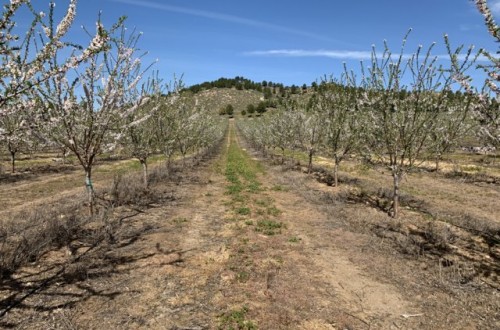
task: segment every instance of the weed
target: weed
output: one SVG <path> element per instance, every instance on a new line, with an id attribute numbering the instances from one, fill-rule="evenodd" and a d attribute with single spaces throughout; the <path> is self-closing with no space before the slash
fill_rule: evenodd
<path id="1" fill-rule="evenodd" d="M 245 223 L 246 225 L 250 226 L 254 225 L 254 222 L 251 220 L 246 220 Z"/>
<path id="2" fill-rule="evenodd" d="M 279 209 L 274 206 L 270 206 L 272 207 L 267 208 L 267 214 L 275 217 L 280 215 L 282 213 Z"/>
<path id="3" fill-rule="evenodd" d="M 231 311 L 220 316 L 220 324 L 218 329 L 223 330 L 256 330 L 257 326 L 252 322 L 245 319 L 248 312 L 248 307 L 244 306 L 240 309 Z"/>
<path id="4" fill-rule="evenodd" d="M 240 215 L 249 215 L 251 212 L 250 208 L 246 207 L 240 207 L 236 209 L 236 213 Z"/>
<path id="5" fill-rule="evenodd" d="M 263 234 L 271 236 L 281 232 L 281 228 L 283 227 L 283 223 L 274 221 L 275 220 L 259 220 L 255 229 L 258 232 L 262 232 Z"/>
<path id="6" fill-rule="evenodd" d="M 259 182 L 253 181 L 251 182 L 250 182 L 248 186 L 247 191 L 252 193 L 256 193 L 262 190 L 261 185 Z"/>
<path id="7" fill-rule="evenodd" d="M 301 241 L 301 238 L 295 236 L 291 236 L 293 237 L 290 237 L 288 241 L 292 243 L 297 243 Z"/>
<path id="8" fill-rule="evenodd" d="M 242 192 L 243 188 L 241 185 L 242 184 L 232 184 L 227 187 L 227 189 L 226 194 L 231 195 L 240 194 L 238 193 Z"/>
<path id="9" fill-rule="evenodd" d="M 273 201 L 272 198 L 267 198 L 263 199 L 257 199 L 255 200 L 255 204 L 257 204 L 259 206 L 265 207 L 270 206 Z"/>
<path id="10" fill-rule="evenodd" d="M 257 173 L 263 171 L 261 165 L 249 158 L 249 157 L 235 142 L 234 132 L 231 133 L 230 144 L 227 155 L 227 159 L 225 175 L 227 180 L 231 183 L 228 187 L 227 194 L 233 195 L 237 195 L 244 191 L 255 193 L 262 190 L 261 185 L 256 179 Z"/>

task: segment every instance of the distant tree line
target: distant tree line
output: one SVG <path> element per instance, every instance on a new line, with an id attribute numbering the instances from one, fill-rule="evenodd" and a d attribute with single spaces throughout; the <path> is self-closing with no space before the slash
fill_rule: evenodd
<path id="1" fill-rule="evenodd" d="M 284 97 L 289 94 L 298 94 L 307 90 L 307 86 L 305 83 L 301 88 L 295 85 L 287 86 L 281 83 L 277 83 L 270 81 L 255 82 L 249 79 L 243 77 L 237 76 L 234 78 L 220 78 L 214 81 L 199 83 L 186 88 L 186 90 L 196 93 L 214 88 L 234 88 L 238 90 L 253 90 L 264 93 L 265 99 L 270 99 L 274 95 Z"/>

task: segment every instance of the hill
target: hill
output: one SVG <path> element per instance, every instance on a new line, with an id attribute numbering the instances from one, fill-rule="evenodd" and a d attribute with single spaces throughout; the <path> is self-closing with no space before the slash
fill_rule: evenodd
<path id="1" fill-rule="evenodd" d="M 230 103 L 234 108 L 235 115 L 241 113 L 241 111 L 246 109 L 249 104 L 256 104 L 264 99 L 263 93 L 253 90 L 242 90 L 227 88 L 211 88 L 213 89 L 204 90 L 195 94 L 195 98 L 198 105 L 203 106 L 216 112 Z"/>

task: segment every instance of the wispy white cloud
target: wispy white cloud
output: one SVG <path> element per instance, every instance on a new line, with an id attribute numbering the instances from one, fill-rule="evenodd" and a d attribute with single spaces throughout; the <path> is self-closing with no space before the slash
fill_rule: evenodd
<path id="1" fill-rule="evenodd" d="M 265 56 L 288 57 L 324 57 L 338 59 L 367 60 L 371 58 L 371 52 L 367 51 L 360 51 L 338 50 L 313 50 L 291 49 L 281 49 L 277 50 L 273 50 L 255 51 L 245 52 L 244 55 L 253 56 Z"/>
<path id="2" fill-rule="evenodd" d="M 371 51 L 336 50 L 314 50 L 292 49 L 279 49 L 275 50 L 261 50 L 245 52 L 243 55 L 250 56 L 259 56 L 282 57 L 322 57 L 334 59 L 353 60 L 370 60 L 372 55 Z M 449 55 L 445 54 L 432 55 L 440 60 L 445 60 L 449 59 Z M 403 59 L 410 59 L 414 54 L 403 54 Z M 459 60 L 465 60 L 465 53 L 458 56 Z M 480 56 L 477 60 L 482 61 L 486 60 L 486 57 Z M 400 54 L 393 54 L 395 59 Z M 377 55 L 382 56 L 378 52 Z"/>
<path id="3" fill-rule="evenodd" d="M 160 10 L 205 18 L 215 20 L 228 22 L 237 24 L 244 25 L 281 32 L 314 39 L 326 41 L 335 41 L 333 39 L 317 34 L 301 30 L 279 25 L 255 20 L 237 16 L 202 10 L 199 10 L 185 7 L 175 6 L 167 4 L 147 1 L 131 0 L 112 0 L 110 1 L 126 4 Z"/>

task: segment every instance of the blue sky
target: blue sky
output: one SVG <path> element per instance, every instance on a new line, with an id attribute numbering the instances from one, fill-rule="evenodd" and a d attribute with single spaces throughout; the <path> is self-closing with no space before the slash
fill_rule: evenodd
<path id="1" fill-rule="evenodd" d="M 243 76 L 256 81 L 264 80 L 298 85 L 309 84 L 324 75 L 338 75 L 342 70 L 342 62 L 353 68 L 359 67 L 359 59 L 366 59 L 373 43 L 379 51 L 383 51 L 383 39 L 387 40 L 392 50 L 398 52 L 403 38 L 409 28 L 413 29 L 408 40 L 406 52 L 412 53 L 420 43 L 425 47 L 436 41 L 433 55 L 445 55 L 443 35 L 448 34 L 453 46 L 474 44 L 476 49 L 483 48 L 496 51 L 498 47 L 487 32 L 481 16 L 469 0 L 357 0 L 349 1 L 327 0 L 295 1 L 285 0 L 261 0 L 245 1 L 223 0 L 80 0 L 78 4 L 77 21 L 70 37 L 79 40 L 81 36 L 80 25 L 92 26 L 100 9 L 105 22 L 109 25 L 121 15 L 128 16 L 127 25 L 144 32 L 140 45 L 142 49 L 149 51 L 148 60 L 160 59 L 156 67 L 166 79 L 183 74 L 185 83 L 189 85 L 223 77 Z M 490 0 L 490 6 L 500 18 L 500 0 Z M 58 8 L 64 8 L 68 1 L 56 1 Z"/>

